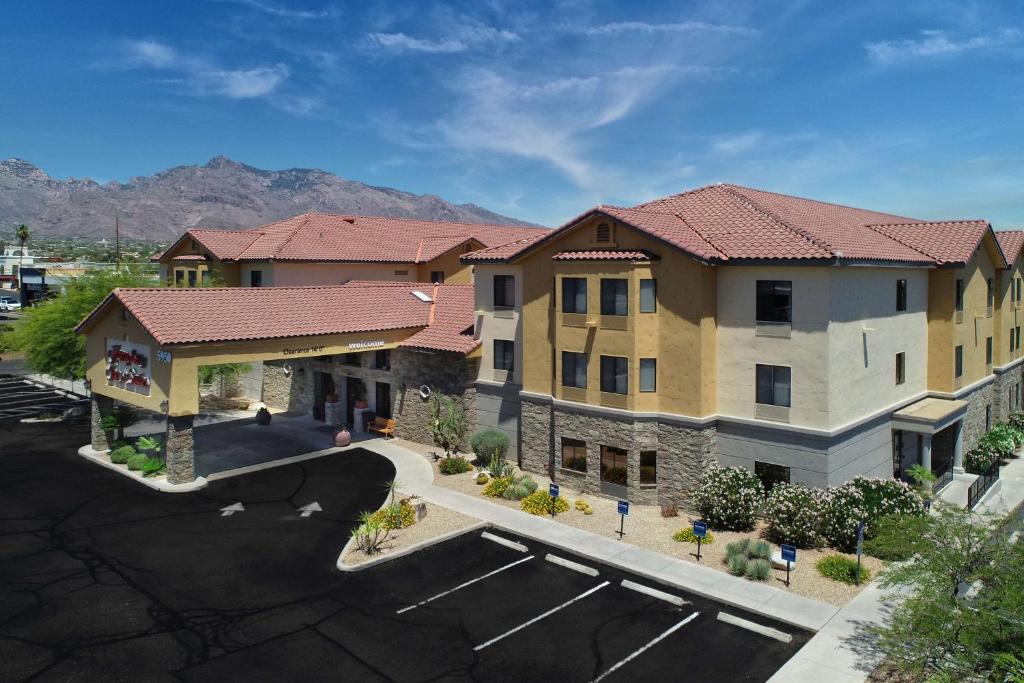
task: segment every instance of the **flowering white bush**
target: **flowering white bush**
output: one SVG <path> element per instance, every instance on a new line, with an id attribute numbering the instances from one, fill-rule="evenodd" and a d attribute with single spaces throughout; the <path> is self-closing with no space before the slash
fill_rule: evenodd
<path id="1" fill-rule="evenodd" d="M 754 473 L 744 468 L 724 467 L 713 464 L 704 475 L 694 497 L 695 504 L 702 517 L 714 530 L 748 530 L 753 528 L 757 514 L 764 502 L 764 489 L 762 483 Z"/>
<path id="2" fill-rule="evenodd" d="M 923 501 L 917 492 L 907 483 L 892 479 L 871 479 L 863 477 L 857 477 L 841 486 L 829 490 L 822 517 L 822 527 L 826 539 L 831 546 L 841 550 L 852 551 L 855 547 L 858 522 L 864 521 L 866 525 L 865 535 L 870 536 L 874 524 L 882 517 L 888 515 L 924 515 Z"/>
<path id="3" fill-rule="evenodd" d="M 768 539 L 780 544 L 790 544 L 803 548 L 821 547 L 825 540 L 822 530 L 822 515 L 829 498 L 827 491 L 798 484 L 778 483 L 772 490 L 767 498 L 764 509 L 764 517 L 766 522 L 765 535 Z"/>

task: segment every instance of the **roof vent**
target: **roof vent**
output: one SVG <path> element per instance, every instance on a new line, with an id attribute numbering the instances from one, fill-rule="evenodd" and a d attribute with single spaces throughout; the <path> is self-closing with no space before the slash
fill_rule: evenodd
<path id="1" fill-rule="evenodd" d="M 608 223 L 601 223 L 596 227 L 595 234 L 595 242 L 604 243 L 611 241 L 611 229 Z"/>
<path id="2" fill-rule="evenodd" d="M 355 218 L 353 217 L 347 217 L 343 218 L 344 221 L 350 224 L 354 224 L 355 222 Z"/>
<path id="3" fill-rule="evenodd" d="M 433 302 L 433 298 L 421 291 L 417 290 L 413 290 L 412 293 L 416 298 L 423 302 L 429 303 Z"/>

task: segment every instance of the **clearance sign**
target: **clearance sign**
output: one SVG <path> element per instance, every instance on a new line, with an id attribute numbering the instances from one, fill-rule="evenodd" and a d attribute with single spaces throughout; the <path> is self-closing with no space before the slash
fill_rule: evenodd
<path id="1" fill-rule="evenodd" d="M 107 385 L 147 396 L 150 394 L 151 376 L 149 360 L 150 356 L 150 350 L 148 345 L 137 344 L 123 340 L 114 340 L 108 339 L 106 355 L 106 377 Z"/>

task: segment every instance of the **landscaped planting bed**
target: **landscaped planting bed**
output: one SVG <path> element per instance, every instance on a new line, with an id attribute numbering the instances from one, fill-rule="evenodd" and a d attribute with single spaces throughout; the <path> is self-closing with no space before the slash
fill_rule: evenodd
<path id="1" fill-rule="evenodd" d="M 632 504 L 626 521 L 624 542 L 696 563 L 696 545 L 673 540 L 672 536 L 682 529 L 690 527 L 695 516 L 681 509 L 678 517 L 662 518 L 659 506 L 645 506 Z M 569 510 L 558 514 L 555 521 L 618 540 L 619 517 L 615 500 L 580 493 L 564 480 L 560 482 L 561 495 L 569 504 Z M 799 550 L 796 568 L 791 571 L 791 592 L 835 605 L 844 605 L 859 593 L 863 586 L 850 585 L 822 577 L 816 567 L 817 561 L 837 551 L 828 548 Z M 714 543 L 702 545 L 702 565 L 727 573 L 726 545 L 746 538 L 761 539 L 766 524 L 758 520 L 751 531 L 723 531 L 713 528 Z M 476 484 L 476 471 L 455 475 L 441 475 L 434 461 L 434 484 L 516 510 L 522 508 L 519 501 L 482 496 L 483 485 Z M 438 448 L 400 440 L 398 444 L 432 459 Z M 862 564 L 874 577 L 884 568 L 884 562 L 864 555 Z M 773 569 L 765 584 L 784 589 L 785 571 Z M 530 473 L 540 490 L 547 490 L 550 479 L 542 475 Z M 588 515 L 574 506 L 577 499 L 587 501 L 593 513 Z M 778 552 L 778 545 L 773 543 L 772 550 Z"/>

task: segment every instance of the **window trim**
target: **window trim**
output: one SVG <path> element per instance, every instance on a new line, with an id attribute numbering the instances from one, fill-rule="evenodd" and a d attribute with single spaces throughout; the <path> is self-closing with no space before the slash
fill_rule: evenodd
<path id="1" fill-rule="evenodd" d="M 567 437 L 562 437 L 560 442 L 561 448 L 560 470 L 581 474 L 587 474 L 587 468 L 588 451 L 586 441 Z M 565 453 L 567 447 L 573 449 L 574 453 L 573 461 L 576 462 L 578 459 L 576 451 L 581 449 L 583 452 L 582 464 L 583 464 L 582 470 L 575 467 L 567 467 L 565 463 Z"/>
<path id="2" fill-rule="evenodd" d="M 511 374 L 515 372 L 515 344 L 514 340 L 496 339 L 493 340 L 492 349 L 492 364 L 494 370 L 505 371 Z M 503 363 L 507 358 L 509 362 L 507 367 L 503 365 L 499 366 L 499 355 Z M 499 345 L 503 346 L 503 351 L 499 354 Z M 510 348 L 504 348 L 506 344 Z"/>
<path id="3" fill-rule="evenodd" d="M 622 395 L 629 395 L 629 357 L 619 356 L 600 355 L 600 391 L 604 393 Z M 615 361 L 612 370 L 610 383 L 614 384 L 615 388 L 610 390 L 606 388 L 605 373 L 606 361 Z M 624 391 L 619 391 L 619 376 L 624 374 L 624 380 L 625 387 Z M 620 365 L 624 369 L 624 373 L 619 373 Z"/>
<path id="4" fill-rule="evenodd" d="M 562 312 L 574 314 L 588 314 L 588 289 L 587 278 L 583 277 L 562 277 L 561 282 Z M 582 311 L 577 305 L 580 294 L 579 287 L 582 283 L 582 294 L 583 302 Z M 571 300 L 567 295 L 567 288 L 572 282 L 573 290 Z M 568 301 L 571 301 L 571 307 L 567 307 Z"/>
<path id="5" fill-rule="evenodd" d="M 625 317 L 629 315 L 629 278 L 601 278 L 600 305 L 600 314 L 603 316 L 612 316 Z M 606 294 L 606 284 L 609 288 L 614 284 L 617 288 L 620 282 L 625 290 L 622 294 L 621 300 L 624 304 L 624 308 L 623 312 L 619 312 L 618 304 L 620 300 L 619 295 L 617 291 Z M 612 312 L 606 312 L 606 302 L 609 296 L 611 297 L 612 307 Z"/>
<path id="6" fill-rule="evenodd" d="M 562 365 L 562 386 L 571 388 L 582 389 L 586 389 L 588 384 L 588 355 L 584 352 L 578 352 L 563 350 L 561 359 Z M 583 384 L 566 384 L 567 374 L 567 357 L 572 357 L 573 361 L 572 366 L 574 380 L 578 378 L 578 374 L 580 369 L 579 361 L 582 357 L 583 367 Z"/>
<path id="7" fill-rule="evenodd" d="M 755 322 L 775 325 L 792 324 L 793 314 L 793 285 L 792 280 L 755 280 Z M 771 307 L 775 313 L 762 309 L 763 296 L 779 297 L 778 290 L 780 285 L 788 285 L 788 304 L 782 307 L 786 312 L 785 319 L 774 319 L 780 307 L 777 301 L 773 301 Z M 771 286 L 771 292 L 761 291 Z"/>
<path id="8" fill-rule="evenodd" d="M 757 363 L 755 366 L 755 404 L 760 405 L 774 406 L 780 408 L 791 408 L 793 388 L 792 381 L 792 366 L 780 366 L 768 364 Z M 775 378 L 775 372 L 778 370 L 787 370 L 789 373 L 789 395 L 788 400 L 785 404 L 776 402 L 775 394 L 777 390 Z M 758 380 L 757 376 L 760 368 L 766 368 L 771 370 L 771 402 L 763 402 L 759 400 L 758 393 Z"/>
<path id="9" fill-rule="evenodd" d="M 638 369 L 639 386 L 638 391 L 642 393 L 653 393 L 657 392 L 657 358 L 639 358 Z M 653 386 L 650 388 L 644 389 L 644 368 L 645 362 L 653 364 Z"/>
<path id="10" fill-rule="evenodd" d="M 514 309 L 516 304 L 515 287 L 515 276 L 507 274 L 494 274 L 492 284 L 492 302 L 494 309 L 502 309 L 500 310 Z M 502 294 L 502 302 L 499 304 L 499 290 Z M 499 278 L 503 284 L 499 289 Z M 507 301 L 510 295 L 512 301 Z"/>
<path id="11" fill-rule="evenodd" d="M 638 309 L 640 313 L 657 313 L 657 282 L 656 278 L 641 278 L 639 281 L 639 300 Z M 644 295 L 645 283 L 649 283 L 651 290 L 652 307 L 645 309 L 644 302 Z"/>

